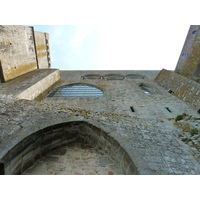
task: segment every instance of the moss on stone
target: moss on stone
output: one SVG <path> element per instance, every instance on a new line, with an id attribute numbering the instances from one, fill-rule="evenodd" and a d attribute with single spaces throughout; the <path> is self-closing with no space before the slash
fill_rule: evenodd
<path id="1" fill-rule="evenodd" d="M 175 122 L 179 121 L 183 119 L 183 116 L 181 115 L 177 115 L 175 119 Z"/>
<path id="2" fill-rule="evenodd" d="M 193 137 L 193 135 L 198 134 L 198 129 L 196 128 L 194 128 L 190 130 L 190 133 Z"/>

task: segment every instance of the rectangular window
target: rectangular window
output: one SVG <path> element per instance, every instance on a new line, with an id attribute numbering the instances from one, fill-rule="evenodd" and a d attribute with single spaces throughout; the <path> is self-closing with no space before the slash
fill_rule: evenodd
<path id="1" fill-rule="evenodd" d="M 187 58 L 189 55 L 190 54 L 184 53 L 183 52 L 182 57 L 183 57 Z"/>
<path id="2" fill-rule="evenodd" d="M 171 113 L 172 112 L 168 107 L 164 107 Z"/>
<path id="3" fill-rule="evenodd" d="M 4 163 L 0 161 L 0 175 L 5 175 L 4 167 Z"/>
<path id="4" fill-rule="evenodd" d="M 135 112 L 134 108 L 131 106 L 130 108 L 132 112 Z"/>
<path id="5" fill-rule="evenodd" d="M 170 89 L 167 91 L 171 94 L 174 94 L 174 92 Z"/>

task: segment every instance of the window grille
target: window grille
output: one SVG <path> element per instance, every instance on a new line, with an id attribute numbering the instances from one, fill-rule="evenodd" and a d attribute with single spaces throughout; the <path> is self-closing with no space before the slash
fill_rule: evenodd
<path id="1" fill-rule="evenodd" d="M 93 86 L 86 85 L 82 84 L 73 84 L 75 85 L 70 85 L 59 88 L 52 91 L 47 97 L 53 97 L 57 98 L 64 97 L 62 98 L 77 97 L 102 97 L 103 95 L 103 91 Z"/>

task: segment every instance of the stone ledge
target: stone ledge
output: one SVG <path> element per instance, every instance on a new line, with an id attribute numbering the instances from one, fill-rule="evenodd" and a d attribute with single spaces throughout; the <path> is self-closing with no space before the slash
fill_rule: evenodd
<path id="1" fill-rule="evenodd" d="M 60 80 L 60 73 L 58 69 L 38 69 L 21 76 L 7 82 L 0 85 L 0 98 L 9 99 L 22 99 L 33 100 L 53 85 Z"/>

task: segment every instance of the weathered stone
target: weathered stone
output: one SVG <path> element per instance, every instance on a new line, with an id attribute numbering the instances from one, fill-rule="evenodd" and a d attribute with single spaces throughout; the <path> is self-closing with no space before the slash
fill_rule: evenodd
<path id="1" fill-rule="evenodd" d="M 81 79 L 84 75 L 97 73 L 101 77 L 107 74 L 113 74 L 113 71 L 62 71 L 59 76 L 59 70 L 39 69 L 0 85 L 0 157 L 5 167 L 5 174 L 19 174 L 32 165 L 25 173 L 40 174 L 134 174 L 200 174 L 199 163 L 199 141 L 197 135 L 191 136 L 190 129 L 199 127 L 199 114 L 191 106 L 198 107 L 199 84 L 172 72 L 162 70 L 154 82 L 154 79 L 159 71 L 117 71 L 123 79 Z M 98 87 L 103 93 L 104 97 L 86 98 L 63 98 L 45 97 L 52 89 L 80 82 L 85 85 Z M 40 37 L 36 43 L 38 63 L 48 62 L 43 56 L 45 52 L 44 35 L 38 33 L 36 37 Z M 23 94 L 28 97 L 38 95 L 40 101 L 16 99 L 16 95 Z M 182 120 L 175 123 L 175 117 L 181 114 L 185 113 Z M 141 87 L 147 87 L 151 94 L 145 94 Z M 169 85 L 175 94 L 167 92 Z M 102 157 L 109 158 L 102 161 Z M 35 170 L 30 169 L 36 165 Z M 165 89 L 158 85 L 158 83 L 162 85 Z M 141 79 L 136 77 L 146 77 Z M 179 99 L 184 99 L 185 103 Z M 52 159 L 47 159 L 49 155 Z M 59 78 L 60 82 L 56 83 Z"/>

